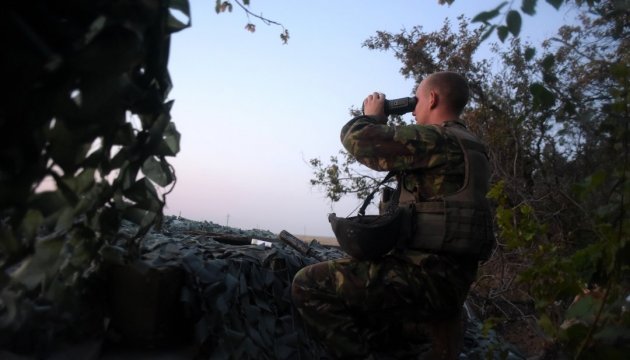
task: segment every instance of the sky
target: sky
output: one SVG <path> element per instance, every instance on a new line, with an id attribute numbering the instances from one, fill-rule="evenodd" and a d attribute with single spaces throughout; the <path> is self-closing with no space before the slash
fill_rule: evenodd
<path id="1" fill-rule="evenodd" d="M 340 128 L 350 119 L 349 108 L 359 107 L 365 96 L 375 91 L 385 93 L 388 98 L 411 96 L 415 82 L 400 75 L 400 63 L 391 52 L 372 51 L 362 47 L 363 42 L 378 31 L 398 32 L 419 25 L 427 32 L 439 29 L 448 17 L 454 25 L 460 13 L 470 18 L 481 11 L 493 9 L 499 0 L 472 1 L 458 0 L 451 6 L 439 6 L 437 0 L 343 1 L 252 0 L 249 9 L 283 25 L 290 33 L 289 43 L 284 46 L 279 36 L 283 28 L 265 24 L 241 11 L 235 3 L 233 13 L 216 14 L 212 0 L 191 0 L 192 27 L 172 35 L 169 68 L 174 87 L 168 98 L 175 100 L 171 115 L 181 136 L 181 153 L 168 161 L 174 166 L 178 180 L 174 189 L 167 197 L 166 214 L 247 229 L 258 228 L 276 233 L 285 230 L 295 235 L 333 236 L 327 217 L 333 211 L 339 216 L 349 216 L 362 202 L 351 195 L 337 203 L 330 203 L 322 190 L 310 185 L 313 172 L 307 161 L 312 158 L 327 159 L 342 149 L 339 137 Z M 536 42 L 552 35 L 568 16 L 565 11 L 557 11 L 545 2 L 539 2 L 536 16 L 523 18 L 523 38 Z M 254 33 L 244 30 L 248 21 L 257 25 Z"/>

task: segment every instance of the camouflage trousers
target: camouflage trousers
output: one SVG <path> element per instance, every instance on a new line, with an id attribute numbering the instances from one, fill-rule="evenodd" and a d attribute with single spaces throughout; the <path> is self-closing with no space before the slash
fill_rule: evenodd
<path id="1" fill-rule="evenodd" d="M 392 354 L 392 350 L 403 351 L 418 342 L 428 342 L 424 323 L 433 319 L 454 317 L 459 313 L 470 286 L 476 274 L 476 264 L 464 267 L 447 257 L 418 253 L 412 256 L 389 255 L 374 261 L 360 261 L 348 258 L 322 262 L 301 269 L 295 276 L 292 286 L 292 298 L 310 335 L 318 339 L 331 356 L 344 359 L 351 358 L 364 359 L 374 353 Z"/>

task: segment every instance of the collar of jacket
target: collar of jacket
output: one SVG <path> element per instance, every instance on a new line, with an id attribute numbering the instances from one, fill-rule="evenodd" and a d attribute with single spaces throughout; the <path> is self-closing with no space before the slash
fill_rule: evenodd
<path id="1" fill-rule="evenodd" d="M 441 125 L 444 126 L 453 126 L 458 125 L 466 129 L 467 129 L 467 127 L 461 120 L 457 119 L 455 120 L 450 120 L 446 121 Z"/>

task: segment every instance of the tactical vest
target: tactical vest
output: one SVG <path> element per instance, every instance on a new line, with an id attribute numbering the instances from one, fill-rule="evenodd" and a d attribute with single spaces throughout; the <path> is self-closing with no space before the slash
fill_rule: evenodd
<path id="1" fill-rule="evenodd" d="M 466 130 L 457 126 L 451 126 L 447 122 L 442 130 L 456 138 L 463 152 L 465 161 L 465 173 L 463 185 L 457 192 L 445 196 L 441 199 L 436 201 L 417 201 L 420 197 L 401 186 L 399 205 L 411 209 L 412 215 L 413 229 L 407 243 L 407 248 L 433 252 L 476 256 L 479 260 L 486 260 L 490 255 L 495 243 L 492 225 L 492 217 L 486 197 L 490 172 L 488 159 L 485 146 L 474 136 Z"/>

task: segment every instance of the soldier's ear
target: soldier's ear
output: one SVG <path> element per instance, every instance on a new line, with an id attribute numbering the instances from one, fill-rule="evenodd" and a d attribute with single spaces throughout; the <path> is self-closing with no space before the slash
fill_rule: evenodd
<path id="1" fill-rule="evenodd" d="M 435 109 L 438 105 L 440 100 L 439 95 L 436 91 L 430 91 L 429 96 L 429 105 L 430 109 Z"/>

